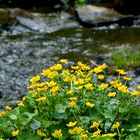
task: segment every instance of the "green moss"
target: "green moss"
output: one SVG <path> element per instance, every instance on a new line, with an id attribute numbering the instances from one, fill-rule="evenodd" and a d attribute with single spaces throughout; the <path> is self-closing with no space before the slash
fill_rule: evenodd
<path id="1" fill-rule="evenodd" d="M 134 68 L 140 66 L 140 50 L 131 51 L 133 50 L 130 49 L 126 49 L 128 50 L 117 51 L 119 52 L 113 52 L 112 55 L 113 64 L 117 66 L 119 68 L 130 68 L 128 67 Z"/>

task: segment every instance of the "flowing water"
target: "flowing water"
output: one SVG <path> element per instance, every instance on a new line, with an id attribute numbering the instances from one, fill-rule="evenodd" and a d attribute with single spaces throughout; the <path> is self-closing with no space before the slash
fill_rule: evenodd
<path id="1" fill-rule="evenodd" d="M 7 104 L 13 104 L 21 99 L 27 92 L 26 88 L 28 84 L 28 79 L 32 76 L 40 73 L 43 68 L 47 68 L 58 61 L 59 59 L 64 58 L 68 59 L 72 62 L 82 61 L 86 63 L 90 64 L 93 59 L 98 55 L 105 56 L 110 54 L 113 50 L 120 49 L 127 47 L 132 47 L 135 49 L 140 48 L 140 28 L 130 28 L 110 29 L 106 29 L 102 30 L 98 29 L 88 29 L 80 27 L 74 20 L 66 20 L 60 19 L 55 17 L 50 20 L 46 16 L 47 28 L 48 28 L 47 32 L 38 33 L 30 32 L 18 32 L 9 33 L 7 32 L 1 33 L 0 42 L 0 95 L 1 97 L 0 102 L 0 106 Z"/>

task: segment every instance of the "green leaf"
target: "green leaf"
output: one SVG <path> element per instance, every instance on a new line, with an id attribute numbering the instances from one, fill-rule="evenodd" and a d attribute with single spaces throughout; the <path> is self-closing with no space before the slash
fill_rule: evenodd
<path id="1" fill-rule="evenodd" d="M 41 138 L 37 135 L 33 134 L 35 133 L 29 132 L 25 132 L 21 134 L 22 135 L 17 136 L 17 140 L 41 140 Z"/>
<path id="2" fill-rule="evenodd" d="M 19 119 L 20 119 L 21 124 L 25 125 L 31 121 L 33 117 L 38 115 L 38 111 L 36 109 L 34 113 L 24 112 Z"/>
<path id="3" fill-rule="evenodd" d="M 57 113 L 61 113 L 59 114 L 64 113 L 65 113 L 65 111 L 67 107 L 66 105 L 62 104 L 56 104 L 55 111 L 56 109 Z"/>
<path id="4" fill-rule="evenodd" d="M 41 122 L 41 126 L 45 128 L 47 128 L 51 126 L 52 125 L 56 125 L 60 123 L 60 122 L 53 121 L 43 120 Z"/>
<path id="5" fill-rule="evenodd" d="M 15 109 L 7 113 L 7 116 L 11 118 L 10 119 L 14 120 L 18 120 L 17 119 L 20 114 L 19 107 L 16 107 Z"/>
<path id="6" fill-rule="evenodd" d="M 30 125 L 31 128 L 35 130 L 39 129 L 41 127 L 41 123 L 38 121 L 34 119 L 34 121 L 33 119 Z"/>

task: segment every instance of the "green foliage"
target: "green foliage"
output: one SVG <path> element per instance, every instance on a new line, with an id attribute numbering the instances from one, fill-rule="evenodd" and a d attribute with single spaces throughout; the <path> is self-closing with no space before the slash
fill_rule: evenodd
<path id="1" fill-rule="evenodd" d="M 115 70 L 117 74 L 116 78 L 108 82 L 105 80 L 108 75 L 107 65 L 104 64 L 91 68 L 85 64 L 78 62 L 77 65 L 67 66 L 67 60 L 62 59 L 55 65 L 47 69 L 43 69 L 40 75 L 33 76 L 30 80 L 30 85 L 28 86 L 29 92 L 27 96 L 23 97 L 22 101 L 18 103 L 17 107 L 13 108 L 6 106 L 4 111 L 0 111 L 0 137 L 1 139 L 34 140 L 40 140 L 42 139 L 47 140 L 54 139 L 65 140 L 69 139 L 78 140 L 90 140 L 94 139 L 101 140 L 127 139 L 128 140 L 135 139 L 139 139 L 140 135 L 140 108 L 135 104 L 140 98 L 140 85 L 136 90 L 130 91 L 126 85 L 131 79 L 124 70 L 120 69 Z"/>
<path id="2" fill-rule="evenodd" d="M 72 0 L 74 1 L 68 0 L 61 0 L 65 5 L 68 4 L 70 4 L 73 8 L 73 6 L 76 7 L 84 6 L 86 3 L 86 1 L 84 0 Z"/>
<path id="3" fill-rule="evenodd" d="M 112 53 L 112 58 L 114 65 L 118 67 L 119 68 L 126 68 L 130 67 L 134 68 L 140 66 L 140 50 L 134 51 L 127 49 L 128 50 L 120 51 Z"/>

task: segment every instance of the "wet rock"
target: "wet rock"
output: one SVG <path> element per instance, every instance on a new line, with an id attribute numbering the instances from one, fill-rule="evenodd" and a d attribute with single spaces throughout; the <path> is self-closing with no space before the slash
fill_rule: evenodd
<path id="1" fill-rule="evenodd" d="M 109 8 L 96 6 L 92 5 L 87 5 L 83 8 L 77 8 L 75 12 L 75 14 L 80 24 L 86 27 L 96 27 L 107 26 L 115 24 L 118 24 L 120 26 L 132 26 L 133 24 L 133 20 L 134 22 L 135 17 L 131 15 L 124 15 L 119 13 L 114 10 Z"/>
<path id="2" fill-rule="evenodd" d="M 18 24 L 32 31 L 39 32 L 43 31 L 45 29 L 43 29 L 45 25 L 45 24 L 44 22 L 39 20 L 40 19 L 34 16 L 30 13 L 22 9 L 18 8 L 14 8 L 12 9 L 8 9 L 10 14 L 11 18 L 14 18 Z M 11 29 L 12 31 L 12 28 Z"/>
<path id="3" fill-rule="evenodd" d="M 137 76 L 140 75 L 140 67 L 139 67 L 135 69 L 135 73 Z"/>

